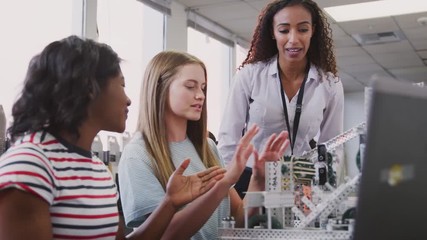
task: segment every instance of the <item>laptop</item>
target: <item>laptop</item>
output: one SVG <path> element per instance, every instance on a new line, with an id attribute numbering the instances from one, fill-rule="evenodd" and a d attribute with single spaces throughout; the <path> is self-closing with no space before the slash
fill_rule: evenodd
<path id="1" fill-rule="evenodd" d="M 353 240 L 400 240 L 427 239 L 427 87 L 414 86 L 410 83 L 387 79 L 382 79 L 373 82 L 372 87 L 371 103 L 368 116 L 367 141 L 362 168 L 362 173 L 357 206 L 355 226 Z"/>

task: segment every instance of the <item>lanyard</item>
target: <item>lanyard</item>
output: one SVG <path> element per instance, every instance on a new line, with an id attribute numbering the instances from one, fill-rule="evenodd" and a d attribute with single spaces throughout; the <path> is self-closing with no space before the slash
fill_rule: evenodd
<path id="1" fill-rule="evenodd" d="M 293 151 L 296 137 L 299 125 L 300 117 L 302 110 L 302 102 L 304 93 L 304 89 L 306 81 L 308 77 L 308 73 L 310 68 L 310 64 L 308 62 L 307 64 L 305 76 L 303 81 L 300 87 L 297 99 L 296 109 L 294 119 L 294 124 L 292 134 L 292 138 L 291 136 L 291 132 L 288 113 L 286 104 L 285 93 L 281 79 L 280 74 L 280 68 L 279 61 L 277 61 L 278 69 L 278 78 L 280 83 L 281 91 L 281 96 L 286 122 L 287 128 L 290 135 L 289 134 L 289 139 L 291 147 L 291 153 L 293 156 Z"/>

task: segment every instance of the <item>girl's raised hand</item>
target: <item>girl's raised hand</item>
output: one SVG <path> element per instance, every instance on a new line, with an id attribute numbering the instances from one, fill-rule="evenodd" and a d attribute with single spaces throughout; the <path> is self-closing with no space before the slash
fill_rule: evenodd
<path id="1" fill-rule="evenodd" d="M 236 183 L 246 166 L 246 162 L 247 162 L 251 154 L 255 151 L 254 147 L 251 143 L 251 141 L 258 132 L 260 128 L 256 125 L 252 125 L 249 129 L 245 134 L 240 140 L 238 144 L 234 155 L 231 161 L 229 166 L 227 166 L 227 172 L 225 175 L 224 180 L 228 181 L 228 184 L 232 185 Z"/>
<path id="2" fill-rule="evenodd" d="M 260 155 L 255 150 L 254 154 L 255 158 L 253 169 L 252 177 L 258 185 L 259 190 L 264 190 L 265 186 L 265 162 L 270 161 L 276 161 L 280 159 L 284 155 L 285 151 L 289 144 L 288 135 L 288 131 L 282 131 L 279 135 L 273 134 L 271 135 L 265 145 L 263 150 Z"/>
<path id="3" fill-rule="evenodd" d="M 218 166 L 211 167 L 203 171 L 192 175 L 184 176 L 183 173 L 190 163 L 190 159 L 185 159 L 181 164 L 174 172 L 171 176 L 168 182 L 166 189 L 166 194 L 175 208 L 179 208 L 195 199 L 205 193 L 213 187 L 217 181 L 223 178 L 226 171 L 225 169 Z"/>

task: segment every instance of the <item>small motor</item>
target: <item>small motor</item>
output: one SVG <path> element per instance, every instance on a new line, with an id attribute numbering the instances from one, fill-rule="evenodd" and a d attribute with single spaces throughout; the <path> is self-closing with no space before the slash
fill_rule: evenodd
<path id="1" fill-rule="evenodd" d="M 316 181 L 317 185 L 325 185 L 327 181 L 328 177 L 327 172 L 327 164 L 328 156 L 326 146 L 323 144 L 321 144 L 317 146 L 318 154 L 318 162 L 315 163 L 316 175 Z"/>

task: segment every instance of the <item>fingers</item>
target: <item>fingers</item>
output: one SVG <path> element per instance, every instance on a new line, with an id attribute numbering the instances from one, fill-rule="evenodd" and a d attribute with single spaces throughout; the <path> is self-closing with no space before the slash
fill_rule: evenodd
<path id="1" fill-rule="evenodd" d="M 216 175 L 213 179 L 217 181 L 221 180 L 224 176 L 226 171 L 224 169 L 224 173 Z"/>
<path id="2" fill-rule="evenodd" d="M 288 132 L 286 131 L 282 131 L 276 138 L 273 142 L 270 147 L 270 151 L 275 152 L 277 152 L 279 156 L 280 157 L 284 155 L 285 151 L 289 144 L 288 136 Z"/>
<path id="3" fill-rule="evenodd" d="M 252 140 L 254 136 L 258 133 L 259 129 L 258 125 L 253 124 L 245 134 L 239 141 L 239 143 L 236 150 L 235 156 L 239 159 L 247 160 L 252 153 L 254 149 L 254 147 L 251 143 Z"/>
<path id="4" fill-rule="evenodd" d="M 252 125 L 242 138 L 240 139 L 239 144 L 240 145 L 246 146 L 249 145 L 254 136 L 258 133 L 259 129 L 259 128 L 256 124 Z"/>
<path id="5" fill-rule="evenodd" d="M 286 150 L 290 143 L 288 139 L 286 139 L 283 143 L 279 151 L 279 155 L 281 158 L 284 154 Z"/>
<path id="6" fill-rule="evenodd" d="M 243 159 L 247 161 L 252 153 L 253 153 L 254 149 L 254 146 L 252 144 L 248 144 L 250 145 L 246 147 L 241 146 L 240 150 L 243 152 L 239 152 L 243 155 Z"/>
<path id="7" fill-rule="evenodd" d="M 232 185 L 238 180 L 245 167 L 248 160 L 254 150 L 254 147 L 251 142 L 254 136 L 258 133 L 259 129 L 258 125 L 252 125 L 241 139 L 240 139 L 230 164 L 228 167 L 228 171 L 224 178 L 228 184 Z"/>
<path id="8" fill-rule="evenodd" d="M 281 148 L 283 144 L 288 138 L 288 133 L 287 131 L 283 131 L 278 135 L 277 136 L 272 143 L 270 147 L 271 147 L 270 150 L 273 151 L 279 151 Z"/>
<path id="9" fill-rule="evenodd" d="M 265 175 L 265 169 L 266 157 L 264 156 L 259 156 L 259 154 L 258 152 L 254 152 L 255 160 L 253 167 L 253 173 L 252 173 L 255 178 L 258 178 L 259 176 L 264 177 Z"/>
<path id="10" fill-rule="evenodd" d="M 254 158 L 254 164 L 258 164 L 261 160 L 259 157 L 259 155 L 258 151 L 254 150 L 253 152 Z"/>
<path id="11" fill-rule="evenodd" d="M 209 168 L 205 171 L 201 172 L 204 174 L 203 176 L 199 175 L 198 175 L 202 181 L 200 189 L 200 194 L 202 194 L 206 192 L 212 188 L 217 182 L 223 178 L 226 171 L 224 168 L 220 168 L 217 166 Z M 204 173 L 208 172 L 209 173 L 205 174 Z"/>
<path id="12" fill-rule="evenodd" d="M 264 148 L 264 151 L 262 152 L 260 161 L 274 161 L 278 159 L 284 155 L 285 151 L 289 144 L 288 136 L 288 132 L 284 131 L 283 131 L 278 135 L 272 134 L 269 138 Z"/>
<path id="13" fill-rule="evenodd" d="M 279 150 L 281 147 L 283 143 L 288 137 L 288 133 L 287 131 L 283 131 L 278 135 L 274 133 L 269 137 L 265 145 L 264 146 L 264 152 L 275 151 Z"/>
<path id="14" fill-rule="evenodd" d="M 211 167 L 205 170 L 198 173 L 197 174 L 198 177 L 203 178 L 203 177 L 208 175 L 217 170 L 221 168 L 218 166 L 214 166 L 212 167 Z"/>
<path id="15" fill-rule="evenodd" d="M 176 174 L 182 175 L 189 165 L 190 161 L 190 159 L 185 159 L 175 171 Z"/>
<path id="16" fill-rule="evenodd" d="M 276 134 L 274 132 L 268 139 L 266 143 L 264 148 L 264 152 L 267 152 L 272 150 L 274 146 L 272 145 L 277 142 Z"/>
<path id="17" fill-rule="evenodd" d="M 199 173 L 198 176 L 202 181 L 203 182 L 210 181 L 208 180 L 213 179 L 217 180 L 221 179 L 226 171 L 224 168 L 220 168 L 219 166 L 214 166 L 204 171 Z"/>

